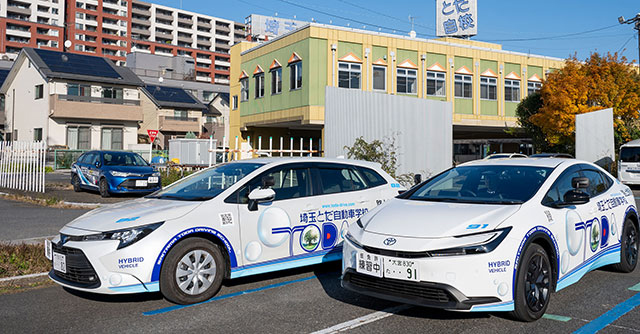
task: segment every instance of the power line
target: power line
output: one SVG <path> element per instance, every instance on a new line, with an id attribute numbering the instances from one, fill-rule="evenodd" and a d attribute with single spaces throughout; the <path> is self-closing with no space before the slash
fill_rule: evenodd
<path id="1" fill-rule="evenodd" d="M 339 1 L 349 5 L 375 14 L 378 15 L 398 21 L 403 23 L 407 23 L 406 20 L 395 17 L 381 12 L 376 11 L 366 7 L 358 5 L 348 1 L 344 0 L 339 0 Z M 417 26 L 433 30 L 436 28 L 432 27 L 423 25 L 417 23 L 413 23 Z M 436 35 L 431 35 L 434 36 Z"/>
<path id="2" fill-rule="evenodd" d="M 620 53 L 631 39 L 632 39 L 636 36 L 635 32 L 634 34 L 630 36 L 627 40 L 617 52 L 618 53 L 619 53 L 621 57 L 622 53 Z"/>
<path id="3" fill-rule="evenodd" d="M 540 37 L 528 38 L 507 39 L 503 39 L 485 40 L 491 42 L 502 42 L 523 41 L 527 41 L 542 40 L 559 38 L 566 37 L 581 35 L 604 30 L 609 29 L 620 25 L 616 24 L 604 27 L 586 31 L 568 34 L 559 35 L 553 36 Z"/>

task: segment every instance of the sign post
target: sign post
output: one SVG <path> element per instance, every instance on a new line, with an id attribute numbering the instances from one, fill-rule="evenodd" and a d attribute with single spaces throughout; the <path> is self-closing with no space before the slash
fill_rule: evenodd
<path id="1" fill-rule="evenodd" d="M 152 155 L 152 151 L 153 143 L 155 140 L 158 134 L 158 130 L 147 130 L 148 135 L 150 139 L 149 156 L 149 162 L 151 165 Z"/>

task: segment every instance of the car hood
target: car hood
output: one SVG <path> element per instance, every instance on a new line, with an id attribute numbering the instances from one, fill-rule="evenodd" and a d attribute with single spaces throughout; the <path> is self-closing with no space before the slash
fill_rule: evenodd
<path id="1" fill-rule="evenodd" d="M 363 221 L 366 232 L 394 236 L 417 238 L 441 238 L 467 234 L 495 229 L 499 225 L 506 219 L 518 211 L 521 205 L 472 204 L 466 203 L 433 202 L 401 199 L 393 199 L 384 203 L 384 207 L 370 216 L 368 221 Z"/>
<path id="2" fill-rule="evenodd" d="M 147 166 L 103 166 L 103 170 L 108 171 L 115 171 L 132 173 L 145 174 L 153 173 L 154 171 L 153 167 Z"/>
<path id="3" fill-rule="evenodd" d="M 143 198 L 109 205 L 95 209 L 77 218 L 66 225 L 60 232 L 67 232 L 72 235 L 81 234 L 78 230 L 74 233 L 71 229 L 96 232 L 102 232 L 123 229 L 175 219 L 180 217 L 186 214 L 201 204 L 203 202 L 183 201 L 169 200 L 159 199 Z"/>

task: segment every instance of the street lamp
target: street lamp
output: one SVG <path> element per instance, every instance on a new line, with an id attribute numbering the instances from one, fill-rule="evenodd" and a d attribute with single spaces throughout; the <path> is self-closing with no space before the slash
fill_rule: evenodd
<path id="1" fill-rule="evenodd" d="M 618 22 L 621 24 L 634 24 L 634 29 L 638 31 L 638 53 L 639 57 L 638 58 L 638 63 L 640 67 L 640 13 L 639 13 L 634 17 L 632 18 L 627 20 L 622 16 L 618 17 Z"/>

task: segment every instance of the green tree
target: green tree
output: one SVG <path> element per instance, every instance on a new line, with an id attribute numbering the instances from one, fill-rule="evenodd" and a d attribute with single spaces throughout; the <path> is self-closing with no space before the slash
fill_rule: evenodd
<path id="1" fill-rule="evenodd" d="M 315 244 L 318 238 L 318 236 L 311 232 L 313 231 L 310 230 L 305 233 L 304 238 L 305 246 L 311 246 Z"/>
<path id="2" fill-rule="evenodd" d="M 397 148 L 394 137 L 387 137 L 382 140 L 376 139 L 369 143 L 361 136 L 357 138 L 352 146 L 344 146 L 344 149 L 347 150 L 347 157 L 351 159 L 362 160 L 380 163 L 382 169 L 393 177 L 396 178 L 397 160 Z"/>

